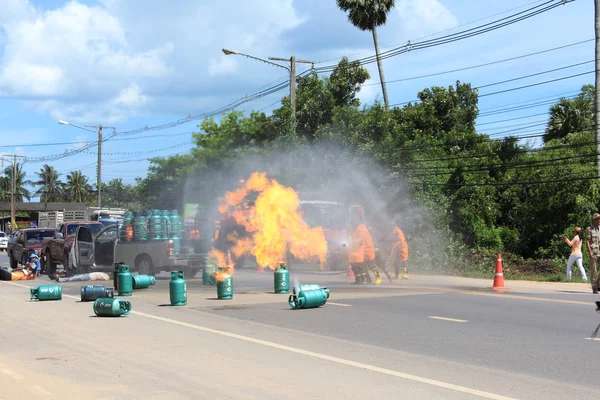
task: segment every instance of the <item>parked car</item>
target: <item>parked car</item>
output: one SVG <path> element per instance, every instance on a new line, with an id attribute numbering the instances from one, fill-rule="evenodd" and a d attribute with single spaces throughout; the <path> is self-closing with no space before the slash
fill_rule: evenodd
<path id="1" fill-rule="evenodd" d="M 0 231 L 0 251 L 6 251 L 8 247 L 8 235 L 5 233 Z"/>
<path id="2" fill-rule="evenodd" d="M 53 237 L 55 230 L 48 228 L 32 228 L 28 229 L 22 229 L 16 232 L 13 240 L 10 240 L 8 244 L 8 251 L 11 267 L 16 268 L 18 263 L 25 264 L 28 257 L 32 252 L 40 256 L 41 254 L 44 243 L 44 239 Z M 43 261 L 42 263 L 42 268 L 44 268 Z"/>

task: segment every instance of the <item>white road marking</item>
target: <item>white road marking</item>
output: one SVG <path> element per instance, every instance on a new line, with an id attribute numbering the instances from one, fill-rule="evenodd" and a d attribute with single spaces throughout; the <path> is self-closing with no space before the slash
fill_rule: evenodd
<path id="1" fill-rule="evenodd" d="M 446 321 L 462 323 L 468 322 L 467 320 L 457 319 L 443 317 L 435 316 L 430 316 L 427 318 L 441 320 Z"/>
<path id="2" fill-rule="evenodd" d="M 588 337 L 584 338 L 585 340 L 600 341 L 600 338 L 595 338 Z"/>
<path id="3" fill-rule="evenodd" d="M 53 397 L 55 396 L 51 393 L 36 385 L 31 388 L 31 389 L 36 392 L 40 394 L 44 395 L 48 397 Z"/>
<path id="4" fill-rule="evenodd" d="M 24 376 L 18 373 L 13 371 L 10 367 L 4 364 L 0 363 L 0 372 L 14 379 L 15 380 L 19 381 L 24 379 Z"/>
<path id="5" fill-rule="evenodd" d="M 345 307 L 350 307 L 353 305 L 339 303 L 329 302 L 325 303 L 328 305 L 331 305 Z"/>
<path id="6" fill-rule="evenodd" d="M 193 324 L 136 311 L 132 311 L 130 315 L 136 315 L 164 322 L 197 330 L 221 336 L 237 339 L 243 341 L 281 350 L 314 358 L 329 361 L 340 364 L 404 379 L 429 385 L 494 400 L 517 400 L 517 399 L 449 383 L 405 373 L 389 369 L 332 356 L 263 340 L 233 333 L 218 330 Z M 12 283 L 14 285 L 29 288 L 29 286 Z M 62 296 L 77 299 L 78 301 L 78 297 L 67 295 Z"/>

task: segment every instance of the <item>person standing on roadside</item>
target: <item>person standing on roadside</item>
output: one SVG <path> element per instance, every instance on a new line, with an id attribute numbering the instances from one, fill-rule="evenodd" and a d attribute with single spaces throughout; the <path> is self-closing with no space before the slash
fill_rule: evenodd
<path id="1" fill-rule="evenodd" d="M 593 224 L 587 229 L 586 242 L 590 263 L 590 279 L 593 293 L 597 294 L 598 292 L 600 277 L 597 273 L 597 269 L 600 264 L 600 214 L 596 212 L 593 216 Z"/>
<path id="2" fill-rule="evenodd" d="M 581 248 L 582 247 L 581 230 L 580 226 L 574 229 L 574 236 L 572 240 L 569 240 L 565 235 L 561 235 L 564 242 L 568 244 L 571 248 L 571 254 L 568 260 L 567 266 L 566 279 L 571 281 L 572 277 L 572 267 L 573 263 L 577 263 L 579 269 L 583 280 L 587 283 L 587 276 L 584 268 L 583 267 L 583 260 Z"/>

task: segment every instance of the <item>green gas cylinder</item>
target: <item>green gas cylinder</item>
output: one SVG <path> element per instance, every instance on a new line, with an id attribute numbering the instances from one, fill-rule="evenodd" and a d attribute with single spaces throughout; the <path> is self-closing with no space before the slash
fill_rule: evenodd
<path id="1" fill-rule="evenodd" d="M 131 296 L 133 291 L 132 287 L 133 285 L 132 280 L 132 276 L 130 272 L 129 266 L 120 263 L 119 267 L 119 271 L 117 281 L 117 287 L 119 296 Z"/>
<path id="2" fill-rule="evenodd" d="M 113 286 L 115 290 L 118 290 L 118 275 L 120 266 L 125 264 L 121 262 L 114 264 L 113 279 Z"/>
<path id="3" fill-rule="evenodd" d="M 135 211 L 133 219 L 133 237 L 134 241 L 143 241 L 147 240 L 148 236 L 147 227 L 148 217 L 146 216 L 146 212 L 140 211 Z"/>
<path id="4" fill-rule="evenodd" d="M 147 288 L 152 285 L 155 285 L 155 278 L 154 276 L 146 275 L 132 275 L 133 287 L 133 289 L 143 289 Z"/>
<path id="5" fill-rule="evenodd" d="M 161 210 L 152 210 L 152 214 L 148 220 L 148 240 L 163 240 L 165 235 L 165 221 L 163 216 Z"/>
<path id="6" fill-rule="evenodd" d="M 324 305 L 329 297 L 330 293 L 329 289 L 325 288 L 319 288 L 317 289 L 305 289 L 298 292 L 294 288 L 293 294 L 289 296 L 288 303 L 292 309 L 300 309 L 315 308 Z"/>
<path id="7" fill-rule="evenodd" d="M 169 284 L 170 302 L 172 306 L 187 306 L 187 287 L 183 271 L 171 271 L 171 279 Z"/>
<path id="8" fill-rule="evenodd" d="M 114 288 L 107 288 L 102 285 L 85 285 L 80 288 L 81 302 L 94 301 L 99 298 L 114 298 Z"/>
<path id="9" fill-rule="evenodd" d="M 217 285 L 217 295 L 218 299 L 224 300 L 228 300 L 232 299 L 234 291 L 233 282 L 233 276 L 228 273 L 228 268 L 220 267 L 216 277 Z"/>
<path id="10" fill-rule="evenodd" d="M 44 286 L 40 286 L 36 288 L 30 288 L 30 300 L 48 301 L 49 300 L 62 300 L 62 286 L 58 285 L 46 285 Z"/>
<path id="11" fill-rule="evenodd" d="M 216 271 L 214 264 L 205 262 L 204 267 L 203 265 L 202 280 L 204 285 L 214 285 L 216 282 L 214 275 Z"/>
<path id="12" fill-rule="evenodd" d="M 289 293 L 289 272 L 285 263 L 284 262 L 280 262 L 277 267 L 274 273 L 274 290 L 276 294 L 285 294 Z"/>
<path id="13" fill-rule="evenodd" d="M 169 213 L 167 223 L 168 221 L 168 237 L 173 240 L 174 248 L 174 254 L 180 254 L 181 248 L 181 242 L 182 226 L 181 219 L 179 215 L 177 210 L 170 210 Z"/>
<path id="14" fill-rule="evenodd" d="M 133 215 L 131 211 L 128 211 L 124 213 L 123 217 L 123 221 L 119 231 L 119 237 L 121 241 L 127 241 L 127 228 L 129 228 L 133 226 Z"/>
<path id="15" fill-rule="evenodd" d="M 100 317 L 118 317 L 122 315 L 128 315 L 131 311 L 131 303 L 117 298 L 99 298 L 94 301 L 93 308 L 95 314 Z"/>

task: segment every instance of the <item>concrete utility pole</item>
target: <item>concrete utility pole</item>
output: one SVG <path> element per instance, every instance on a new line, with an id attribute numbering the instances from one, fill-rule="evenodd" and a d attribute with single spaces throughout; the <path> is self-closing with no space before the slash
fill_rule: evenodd
<path id="1" fill-rule="evenodd" d="M 116 130 L 116 127 L 108 127 L 101 125 L 95 126 L 91 126 L 87 125 L 83 127 L 61 120 L 57 122 L 62 125 L 68 125 L 84 130 L 95 133 L 97 133 L 98 139 L 97 145 L 98 147 L 97 156 L 98 154 L 97 169 L 97 207 L 100 208 L 101 206 L 101 185 L 102 151 L 103 133 L 103 129 L 106 128 Z M 91 128 L 96 129 L 96 130 L 89 129 Z"/>
<path id="2" fill-rule="evenodd" d="M 221 49 L 225 55 L 239 55 L 260 61 L 286 69 L 290 74 L 290 95 L 291 115 L 293 119 L 295 119 L 296 109 L 296 63 L 303 63 L 315 65 L 315 61 L 301 60 L 297 59 L 293 56 L 289 58 L 283 58 L 269 57 L 268 60 L 242 53 L 233 50 L 225 49 Z M 267 60 L 290 62 L 290 67 L 269 61 Z"/>
<path id="3" fill-rule="evenodd" d="M 594 124 L 596 148 L 596 161 L 597 177 L 600 177 L 600 96 L 599 92 L 600 88 L 600 0 L 595 0 L 595 77 L 595 109 Z"/>
<path id="4" fill-rule="evenodd" d="M 296 119 L 295 118 L 296 110 L 296 63 L 303 63 L 315 65 L 315 61 L 302 60 L 298 60 L 293 56 L 288 59 L 283 58 L 269 57 L 269 60 L 280 61 L 290 61 L 290 67 L 289 69 L 290 73 L 290 99 L 292 114 L 292 118 Z"/>
<path id="5" fill-rule="evenodd" d="M 97 207 L 100 208 L 101 206 L 101 179 L 102 157 L 102 150 L 103 132 L 102 134 L 103 127 L 102 125 L 96 126 L 89 126 L 85 126 L 89 128 L 94 128 L 98 130 L 98 140 L 97 163 Z"/>

